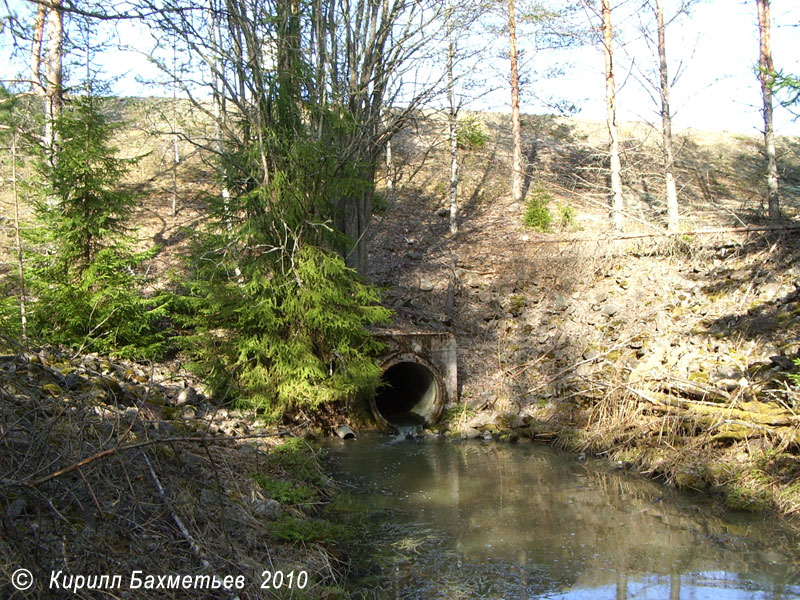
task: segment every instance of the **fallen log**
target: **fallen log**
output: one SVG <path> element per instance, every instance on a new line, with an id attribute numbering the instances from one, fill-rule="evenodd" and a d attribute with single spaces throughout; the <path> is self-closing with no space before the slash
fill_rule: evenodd
<path id="1" fill-rule="evenodd" d="M 689 411 L 698 417 L 715 417 L 723 421 L 731 419 L 753 424 L 775 427 L 800 425 L 800 418 L 785 409 L 772 409 L 759 412 L 737 408 L 727 405 L 718 405 L 675 397 L 656 391 L 645 391 L 626 386 L 630 392 L 654 405 L 677 408 Z M 767 406 L 764 402 L 759 405 Z"/>

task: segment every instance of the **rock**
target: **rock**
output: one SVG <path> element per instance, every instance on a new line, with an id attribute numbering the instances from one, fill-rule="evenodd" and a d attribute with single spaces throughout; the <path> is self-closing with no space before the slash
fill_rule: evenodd
<path id="1" fill-rule="evenodd" d="M 593 360 L 599 356 L 600 356 L 600 352 L 594 348 L 590 347 L 583 351 L 582 357 L 587 360 Z"/>
<path id="2" fill-rule="evenodd" d="M 531 415 L 525 414 L 518 414 L 513 417 L 510 422 L 510 427 L 513 429 L 517 429 L 527 427 L 530 423 L 532 419 Z"/>
<path id="3" fill-rule="evenodd" d="M 721 379 L 715 382 L 716 386 L 726 391 L 730 392 L 735 390 L 739 388 L 739 385 L 737 381 L 733 379 L 729 379 Z"/>
<path id="4" fill-rule="evenodd" d="M 253 512 L 258 516 L 266 519 L 272 521 L 279 519 L 282 513 L 282 508 L 279 502 L 273 499 L 269 499 L 255 503 L 253 507 Z"/>
<path id="5" fill-rule="evenodd" d="M 770 357 L 770 362 L 778 367 L 783 370 L 790 370 L 794 368 L 794 364 L 793 360 L 785 356 L 776 355 Z"/>
<path id="6" fill-rule="evenodd" d="M 252 522 L 252 517 L 242 506 L 237 503 L 233 503 L 226 506 L 225 512 L 227 517 L 233 521 L 242 524 L 248 524 Z"/>
<path id="7" fill-rule="evenodd" d="M 461 439 L 476 439 L 482 437 L 483 433 L 479 430 L 471 428 L 462 428 L 459 433 Z"/>
<path id="8" fill-rule="evenodd" d="M 715 370 L 712 376 L 714 379 L 723 380 L 735 380 L 741 375 L 741 371 L 734 367 L 729 365 L 722 365 Z"/>
<path id="9" fill-rule="evenodd" d="M 472 273 L 468 273 L 462 277 L 462 281 L 465 286 L 472 288 L 479 288 L 483 283 L 482 279 L 479 275 Z"/>
<path id="10" fill-rule="evenodd" d="M 425 292 L 434 290 L 434 285 L 432 281 L 424 276 L 419 279 L 419 290 Z"/>
<path id="11" fill-rule="evenodd" d="M 571 304 L 570 300 L 566 297 L 558 293 L 553 300 L 552 306 L 552 310 L 556 312 L 562 312 L 569 308 Z"/>
<path id="12" fill-rule="evenodd" d="M 497 413 L 484 411 L 479 413 L 469 421 L 467 423 L 467 427 L 476 429 L 490 425 L 496 424 L 498 419 Z"/>
<path id="13" fill-rule="evenodd" d="M 443 208 L 438 209 L 436 213 L 438 216 L 442 217 L 446 217 L 450 215 L 450 209 L 446 207 L 441 207 Z"/>
<path id="14" fill-rule="evenodd" d="M 609 296 L 608 292 L 603 291 L 598 293 L 594 296 L 594 303 L 597 304 L 602 304 L 608 300 Z"/>
<path id="15" fill-rule="evenodd" d="M 608 317 L 612 317 L 620 311 L 620 307 L 612 303 L 604 305 L 602 309 L 602 314 Z"/>
<path id="16" fill-rule="evenodd" d="M 196 404 L 198 397 L 197 391 L 191 386 L 187 386 L 179 393 L 176 399 L 175 404 L 177 406 L 182 406 L 186 404 Z"/>
<path id="17" fill-rule="evenodd" d="M 759 298 L 764 300 L 768 302 L 776 298 L 780 294 L 784 291 L 781 285 L 777 283 L 769 283 L 762 286 L 758 293 Z"/>

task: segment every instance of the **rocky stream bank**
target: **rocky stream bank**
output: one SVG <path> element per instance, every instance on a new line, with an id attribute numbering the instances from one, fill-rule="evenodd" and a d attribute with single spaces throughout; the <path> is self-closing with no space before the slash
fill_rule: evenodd
<path id="1" fill-rule="evenodd" d="M 347 528 L 322 518 L 322 508 L 336 490 L 320 464 L 318 453 L 295 430 L 266 427 L 252 411 L 230 410 L 211 404 L 190 385 L 175 365 L 148 366 L 113 361 L 101 356 L 74 356 L 47 350 L 0 355 L 0 598 L 240 598 L 338 598 L 343 574 L 339 547 L 349 534 Z M 22 567 L 32 572 L 33 586 L 21 591 L 12 587 L 14 573 Z"/>

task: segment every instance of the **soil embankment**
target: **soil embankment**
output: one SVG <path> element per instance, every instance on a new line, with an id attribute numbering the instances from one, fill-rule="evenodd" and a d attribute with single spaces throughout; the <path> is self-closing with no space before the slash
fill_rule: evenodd
<path id="1" fill-rule="evenodd" d="M 493 133 L 487 146 L 467 152 L 462 159 L 461 214 L 458 234 L 450 234 L 442 178 L 444 155 L 431 154 L 423 164 L 416 153 L 408 152 L 401 167 L 416 173 L 376 221 L 371 277 L 389 288 L 389 300 L 401 325 L 453 330 L 458 337 L 462 408 L 451 411 L 450 427 L 457 435 L 552 439 L 574 451 L 597 454 L 682 487 L 718 491 L 731 508 L 754 510 L 768 508 L 794 514 L 800 510 L 800 391 L 790 375 L 800 370 L 793 362 L 800 356 L 800 246 L 797 153 L 785 153 L 785 219 L 776 230 L 760 218 L 757 139 L 706 134 L 684 134 L 679 169 L 683 230 L 717 232 L 666 237 L 657 232 L 665 219 L 660 193 L 658 154 L 640 127 L 629 127 L 626 142 L 626 236 L 613 236 L 603 200 L 602 141 L 597 129 L 574 121 L 535 117 L 526 127 L 531 169 L 530 195 L 545 198 L 555 223 L 550 232 L 537 232 L 522 225 L 525 206 L 511 203 L 507 191 L 509 152 L 500 117 L 484 116 L 484 126 Z M 783 140 L 785 147 L 796 149 L 796 140 Z"/>

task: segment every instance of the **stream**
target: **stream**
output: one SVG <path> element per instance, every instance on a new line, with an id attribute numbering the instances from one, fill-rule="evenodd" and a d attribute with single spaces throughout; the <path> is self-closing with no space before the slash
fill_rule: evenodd
<path id="1" fill-rule="evenodd" d="M 334 439 L 327 443 L 331 470 L 344 491 L 332 508 L 363 524 L 365 533 L 348 584 L 353 597 L 384 599 L 580 599 L 715 600 L 800 598 L 800 537 L 769 518 L 723 511 L 703 496 L 680 492 L 597 460 L 582 461 L 546 446 L 451 440 L 424 437 L 412 439 L 374 435 L 346 441 Z"/>

